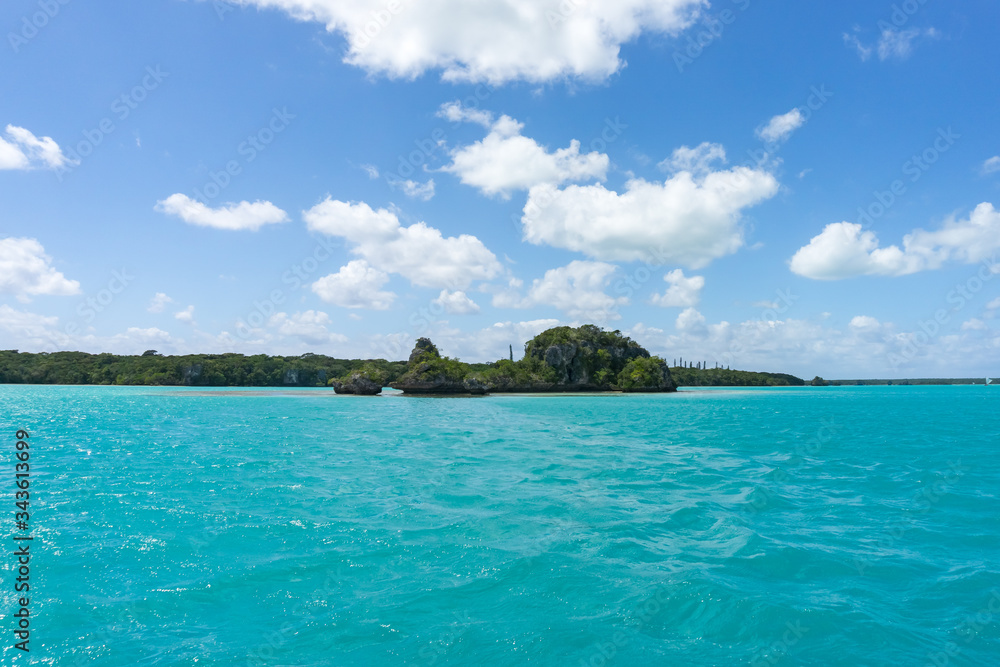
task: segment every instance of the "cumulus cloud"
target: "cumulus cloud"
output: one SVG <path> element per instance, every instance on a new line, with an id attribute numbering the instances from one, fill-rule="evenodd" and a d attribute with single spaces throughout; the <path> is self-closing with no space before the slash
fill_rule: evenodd
<path id="1" fill-rule="evenodd" d="M 457 237 L 444 237 L 440 231 L 421 222 L 405 227 L 401 225 L 396 214 L 385 209 L 374 210 L 364 202 L 352 203 L 328 199 L 302 214 L 309 229 L 325 234 L 344 238 L 354 244 L 352 252 L 380 271 L 399 274 L 418 286 L 454 289 L 466 289 L 473 281 L 490 280 L 502 273 L 503 268 L 494 255 L 474 236 L 464 234 Z"/>
<path id="2" fill-rule="evenodd" d="M 255 231 L 266 225 L 288 222 L 289 218 L 284 211 L 268 201 L 229 203 L 217 208 L 210 207 L 181 193 L 177 193 L 157 203 L 155 207 L 157 211 L 178 217 L 190 224 L 225 230 L 248 230 Z"/>
<path id="3" fill-rule="evenodd" d="M 428 201 L 434 197 L 435 193 L 435 183 L 433 179 L 429 179 L 427 182 L 423 183 L 411 180 L 405 180 L 393 181 L 389 184 L 394 188 L 402 191 L 406 196 L 424 201 Z"/>
<path id="4" fill-rule="evenodd" d="M 176 312 L 174 316 L 177 320 L 187 324 L 194 324 L 194 313 L 195 307 L 191 304 L 183 310 Z"/>
<path id="5" fill-rule="evenodd" d="M 39 138 L 27 129 L 8 124 L 5 129 L 6 138 L 0 136 L 0 170 L 24 170 L 40 168 L 56 169 L 75 162 L 65 156 L 56 142 L 50 137 Z"/>
<path id="6" fill-rule="evenodd" d="M 683 146 L 674 150 L 671 156 L 657 165 L 662 169 L 670 173 L 685 172 L 701 175 L 709 173 L 716 162 L 726 163 L 726 152 L 722 145 L 708 142 L 704 142 L 693 148 Z"/>
<path id="7" fill-rule="evenodd" d="M 759 139 L 768 143 L 778 143 L 787 140 L 793 132 L 805 124 L 806 119 L 798 107 L 785 114 L 775 116 L 766 124 L 756 130 L 756 134 Z"/>
<path id="8" fill-rule="evenodd" d="M 580 141 L 572 140 L 569 147 L 550 152 L 534 140 L 522 135 L 523 124 L 505 115 L 493 122 L 491 114 L 478 110 L 465 110 L 456 102 L 442 107 L 441 115 L 450 120 L 462 120 L 484 124 L 490 131 L 485 139 L 451 151 L 452 162 L 441 170 L 457 175 L 462 183 L 477 188 L 486 195 L 508 199 L 513 190 L 525 190 L 543 183 L 557 185 L 571 181 L 604 180 L 609 164 L 608 156 L 598 152 L 580 154 Z"/>
<path id="9" fill-rule="evenodd" d="M 68 336 L 57 329 L 58 318 L 40 315 L 24 311 L 17 310 L 5 304 L 0 304 L 0 328 L 4 333 L 5 347 L 15 347 L 32 351 L 50 351 L 64 348 L 68 341 Z"/>
<path id="10" fill-rule="evenodd" d="M 571 317 L 600 322 L 620 319 L 616 309 L 630 302 L 627 297 L 612 297 L 605 292 L 618 268 L 614 265 L 601 262 L 575 260 L 566 266 L 547 271 L 543 278 L 534 280 L 525 297 L 521 298 L 515 288 L 496 294 L 493 299 L 493 305 L 497 307 L 526 308 L 544 305 L 554 307 L 566 313 Z"/>
<path id="11" fill-rule="evenodd" d="M 652 295 L 651 304 L 663 307 L 677 307 L 686 308 L 695 306 L 700 302 L 701 292 L 705 284 L 705 278 L 700 276 L 685 277 L 682 269 L 678 269 L 665 274 L 664 279 L 670 286 L 663 295 Z"/>
<path id="12" fill-rule="evenodd" d="M 882 327 L 878 319 L 870 316 L 856 316 L 850 321 L 849 326 L 858 330 L 877 330 Z"/>
<path id="13" fill-rule="evenodd" d="M 983 331 L 988 330 L 988 326 L 981 319 L 973 318 L 962 323 L 961 328 L 962 331 Z"/>
<path id="14" fill-rule="evenodd" d="M 777 180 L 768 171 L 738 167 L 726 170 L 697 173 L 687 169 L 679 171 L 662 183 L 636 179 L 628 181 L 622 194 L 598 184 L 584 186 L 572 185 L 560 190 L 551 184 L 531 188 L 522 218 L 524 237 L 529 242 L 581 252 L 595 259 L 610 261 L 645 261 L 657 264 L 676 264 L 697 269 L 720 257 L 733 253 L 743 245 L 742 215 L 744 210 L 774 196 L 779 188 Z M 683 160 L 675 151 L 675 164 L 680 166 Z M 692 158 L 691 168 L 705 161 Z M 701 155 L 710 157 L 714 152 L 702 150 Z"/>
<path id="15" fill-rule="evenodd" d="M 149 306 L 147 307 L 147 311 L 153 313 L 159 313 L 163 311 L 167 305 L 173 302 L 173 299 L 164 293 L 158 291 L 151 300 Z"/>
<path id="16" fill-rule="evenodd" d="M 342 34 L 348 43 L 344 61 L 372 73 L 401 78 L 414 78 L 430 70 L 441 70 L 444 81 L 488 81 L 495 84 L 517 80 L 543 82 L 572 77 L 588 80 L 604 80 L 624 66 L 618 54 L 622 45 L 645 33 L 675 35 L 692 24 L 707 4 L 706 0 L 487 0 L 471 3 L 464 0 L 415 1 L 411 0 L 388 4 L 383 0 L 238 0 L 239 4 L 283 10 L 295 19 L 322 23 L 328 31 Z"/>
<path id="17" fill-rule="evenodd" d="M 72 295 L 81 293 L 79 281 L 68 279 L 51 265 L 52 259 L 45 252 L 44 248 L 36 239 L 28 238 L 9 237 L 0 239 L 0 293 L 12 294 L 22 302 L 28 302 L 32 296 L 43 295 Z"/>
<path id="18" fill-rule="evenodd" d="M 948 262 L 975 263 L 989 259 L 1000 247 L 1000 215 L 990 203 L 981 203 L 966 220 L 948 219 L 940 229 L 935 231 L 916 230 L 904 237 L 902 249 L 895 245 L 881 248 L 875 233 L 863 230 L 860 224 L 845 222 L 829 224 L 804 247 L 798 250 L 790 261 L 790 268 L 794 273 L 817 280 L 834 280 L 865 275 L 900 276 L 939 268 Z"/>
<path id="19" fill-rule="evenodd" d="M 394 293 L 380 290 L 389 280 L 389 274 L 371 267 L 365 260 L 353 260 L 340 269 L 338 273 L 329 275 L 319 279 L 312 286 L 312 291 L 325 301 L 332 304 L 348 308 L 361 308 L 375 310 L 384 310 L 389 308 L 396 297 Z"/>
<path id="20" fill-rule="evenodd" d="M 283 312 L 277 313 L 270 318 L 268 325 L 276 330 L 279 335 L 299 339 L 310 345 L 318 345 L 347 342 L 347 337 L 341 334 L 331 332 L 327 327 L 332 323 L 328 313 L 308 309 L 307 311 L 290 315 Z"/>
<path id="21" fill-rule="evenodd" d="M 472 314 L 480 312 L 480 307 L 463 291 L 450 292 L 447 290 L 442 290 L 438 297 L 432 301 L 441 307 L 446 313 L 453 314 Z"/>
<path id="22" fill-rule="evenodd" d="M 987 175 L 1000 172 L 1000 156 L 994 156 L 985 161 L 982 166 L 982 174 Z"/>
<path id="23" fill-rule="evenodd" d="M 675 323 L 675 327 L 678 331 L 687 333 L 698 332 L 706 329 L 706 319 L 695 307 L 689 307 L 680 313 L 677 318 Z"/>

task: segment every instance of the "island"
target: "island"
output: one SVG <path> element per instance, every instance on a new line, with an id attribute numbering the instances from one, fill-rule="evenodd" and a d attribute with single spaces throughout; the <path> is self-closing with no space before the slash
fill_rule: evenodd
<path id="1" fill-rule="evenodd" d="M 651 355 L 636 342 L 617 331 L 608 332 L 592 324 L 575 328 L 563 326 L 550 329 L 540 334 L 526 344 L 524 357 L 520 361 L 501 360 L 484 370 L 477 370 L 457 360 L 441 356 L 432 342 L 425 338 L 419 339 L 409 358 L 407 372 L 388 385 L 409 394 L 449 394 L 599 392 L 615 391 L 660 393 L 676 391 L 677 387 L 665 360 Z"/>
<path id="2" fill-rule="evenodd" d="M 507 358 L 489 363 L 468 363 L 442 356 L 432 341 L 420 337 L 407 361 L 344 359 L 309 353 L 296 356 L 245 355 L 234 353 L 214 354 L 164 355 L 152 349 L 138 355 L 92 354 L 72 351 L 31 353 L 14 350 L 0 350 L 0 384 L 113 385 L 213 387 L 330 387 L 338 394 L 377 395 L 388 385 L 409 394 L 479 395 L 490 393 L 594 392 L 673 392 L 678 387 L 715 386 L 803 386 L 806 382 L 792 375 L 711 368 L 704 362 L 676 361 L 669 366 L 619 331 L 606 331 L 592 323 L 577 327 L 556 327 L 543 332 L 524 345 L 524 358 L 514 362 L 512 348 Z"/>

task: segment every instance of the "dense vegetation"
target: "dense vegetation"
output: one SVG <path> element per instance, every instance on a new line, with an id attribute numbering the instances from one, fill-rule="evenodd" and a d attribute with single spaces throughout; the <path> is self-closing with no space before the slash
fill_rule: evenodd
<path id="1" fill-rule="evenodd" d="M 526 356 L 521 360 L 513 362 L 508 359 L 501 359 L 480 372 L 474 374 L 474 378 L 490 386 L 506 385 L 517 386 L 527 386 L 535 384 L 548 384 L 557 382 L 556 371 L 539 358 Z"/>
<path id="2" fill-rule="evenodd" d="M 525 357 L 531 357 L 542 358 L 548 348 L 554 345 L 574 344 L 579 345 L 585 342 L 597 348 L 606 347 L 621 347 L 642 350 L 641 346 L 629 337 L 622 335 L 619 330 L 605 331 L 595 325 L 585 325 L 575 328 L 565 326 L 557 327 L 546 330 L 527 343 L 525 347 Z"/>
<path id="3" fill-rule="evenodd" d="M 618 331 L 605 331 L 591 324 L 576 328 L 558 327 L 545 331 L 525 345 L 525 358 L 516 362 L 505 359 L 489 364 L 469 364 L 440 355 L 430 342 L 414 351 L 416 363 L 342 359 L 312 354 L 291 357 L 235 354 L 164 356 L 152 350 L 138 356 L 68 352 L 44 353 L 21 353 L 15 350 L 0 351 L 0 383 L 197 386 L 327 386 L 335 380 L 368 379 L 382 386 L 402 380 L 438 379 L 451 382 L 471 381 L 486 387 L 511 390 L 523 387 L 566 383 L 569 363 L 552 365 L 545 357 L 553 348 L 576 349 L 574 372 L 583 371 L 584 382 L 597 387 L 630 390 L 657 386 L 662 361 Z M 806 382 L 791 375 L 739 371 L 674 367 L 668 370 L 677 386 L 801 386 Z M 936 381 L 894 381 L 898 383 L 926 384 L 948 382 L 968 385 L 972 380 Z M 884 384 L 890 381 L 848 381 L 852 384 Z"/>
<path id="4" fill-rule="evenodd" d="M 638 391 L 651 387 L 657 387 L 664 383 L 664 375 L 665 363 L 660 357 L 640 357 L 630 360 L 618 376 L 617 383 L 619 388 L 624 391 Z"/>
<path id="5" fill-rule="evenodd" d="M 670 369 L 672 375 L 678 386 L 805 386 L 805 380 L 788 374 L 776 373 L 742 371 L 723 369 L 704 369 L 675 367 Z"/>
<path id="6" fill-rule="evenodd" d="M 406 362 L 390 362 L 383 360 L 347 360 L 312 354 L 290 357 L 260 355 L 246 356 L 237 354 L 165 356 L 149 351 L 140 356 L 127 356 L 73 352 L 40 353 L 36 354 L 13 351 L 0 351 L 0 383 L 130 385 L 247 386 L 326 386 L 330 380 L 366 366 L 383 371 L 388 382 L 405 372 Z"/>
<path id="7" fill-rule="evenodd" d="M 833 386 L 851 385 L 862 386 L 892 385 L 986 385 L 985 378 L 927 378 L 919 379 L 897 379 L 893 380 L 885 379 L 853 380 L 836 380 L 828 381 L 827 384 Z"/>

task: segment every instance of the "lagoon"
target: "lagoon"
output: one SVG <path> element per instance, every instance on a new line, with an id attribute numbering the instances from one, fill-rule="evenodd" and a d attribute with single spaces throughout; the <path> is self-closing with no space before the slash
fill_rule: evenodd
<path id="1" fill-rule="evenodd" d="M 28 386 L 0 385 L 6 468 L 0 473 L 13 480 L 15 430 L 30 431 L 33 502 L 32 659 L 60 665 L 556 665 L 997 664 L 1000 660 L 1000 389 L 980 386 L 906 386 L 683 390 L 676 394 L 491 396 L 465 399 L 336 396 L 329 390 Z M 5 616 L 17 602 L 8 575 L 1 593 Z M 16 652 L 9 640 L 1 648 L 6 663 Z"/>

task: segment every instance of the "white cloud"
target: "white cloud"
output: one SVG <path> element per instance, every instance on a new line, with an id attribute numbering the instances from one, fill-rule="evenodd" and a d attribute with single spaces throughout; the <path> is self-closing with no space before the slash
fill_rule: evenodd
<path id="1" fill-rule="evenodd" d="M 446 313 L 453 314 L 472 314 L 480 312 L 480 307 L 463 291 L 450 292 L 447 290 L 442 290 L 438 297 L 432 301 L 441 307 Z"/>
<path id="2" fill-rule="evenodd" d="M 548 184 L 531 188 L 522 219 L 525 240 L 580 252 L 593 258 L 608 261 L 645 261 L 657 264 L 677 264 L 697 269 L 720 257 L 733 253 L 743 245 L 742 211 L 774 196 L 780 188 L 774 176 L 766 171 L 738 167 L 727 170 L 697 174 L 681 170 L 662 183 L 633 179 L 627 182 L 624 193 L 612 192 L 600 184 L 582 186 L 572 185 L 560 190 Z"/>
<path id="3" fill-rule="evenodd" d="M 0 136 L 0 170 L 23 170 L 39 168 L 55 169 L 74 162 L 63 154 L 57 143 L 50 137 L 37 138 L 33 133 L 26 129 L 12 125 L 7 125 L 5 129 L 6 139 Z"/>
<path id="4" fill-rule="evenodd" d="M 701 0 L 489 0 L 470 3 L 465 0 L 440 0 L 432 2 L 369 0 L 239 0 L 240 4 L 284 10 L 295 19 L 323 23 L 328 31 L 341 33 L 348 43 L 344 61 L 374 74 L 411 79 L 429 70 L 443 70 L 442 78 L 447 81 L 488 81 L 496 84 L 516 80 L 543 82 L 572 77 L 590 80 L 604 80 L 624 66 L 619 56 L 620 47 L 645 32 L 675 35 L 692 23 L 708 2 Z"/>
<path id="5" fill-rule="evenodd" d="M 16 310 L 5 304 L 0 304 L 0 328 L 5 334 L 3 344 L 5 348 L 20 349 L 27 351 L 48 351 L 65 349 L 69 342 L 69 337 L 57 329 L 58 318 L 39 315 L 29 312 Z"/>
<path id="6" fill-rule="evenodd" d="M 389 184 L 394 188 L 401 190 L 406 196 L 424 201 L 428 201 L 434 197 L 435 193 L 435 183 L 433 179 L 429 179 L 426 183 L 421 183 L 411 180 L 405 180 L 394 181 Z"/>
<path id="7" fill-rule="evenodd" d="M 442 105 L 437 115 L 448 120 L 453 123 L 457 123 L 468 122 L 478 124 L 488 129 L 492 126 L 494 122 L 492 113 L 488 111 L 472 107 L 464 107 L 460 101 L 453 101 Z"/>
<path id="8" fill-rule="evenodd" d="M 712 169 L 712 165 L 716 162 L 726 163 L 726 153 L 723 145 L 708 142 L 704 142 L 694 148 L 683 146 L 674 150 L 671 157 L 661 162 L 658 166 L 665 171 L 672 173 L 683 172 L 689 172 L 693 174 L 702 175 L 709 173 Z"/>
<path id="9" fill-rule="evenodd" d="M 973 318 L 962 323 L 961 328 L 962 331 L 983 331 L 988 330 L 987 325 L 981 319 Z"/>
<path id="10" fill-rule="evenodd" d="M 168 296 L 164 293 L 158 291 L 151 300 L 149 305 L 146 311 L 153 313 L 158 313 L 163 312 L 167 304 L 172 303 L 173 299 Z"/>
<path id="11" fill-rule="evenodd" d="M 830 224 L 806 246 L 798 250 L 789 263 L 793 272 L 806 277 L 821 280 L 834 280 L 864 275 L 902 276 L 926 270 L 938 269 L 947 262 L 976 263 L 987 259 L 1000 248 L 1000 215 L 990 203 L 981 203 L 966 220 L 948 219 L 938 231 L 916 230 L 904 237 L 902 250 L 896 245 L 880 248 L 876 235 L 870 231 L 862 231 L 861 225 L 847 222 Z"/>
<path id="12" fill-rule="evenodd" d="M 881 328 L 881 323 L 876 318 L 869 316 L 855 316 L 849 323 L 852 328 L 859 330 L 877 330 Z"/>
<path id="13" fill-rule="evenodd" d="M 595 322 L 620 319 L 617 309 L 630 301 L 625 297 L 610 297 L 605 291 L 617 270 L 616 266 L 608 263 L 575 260 L 565 267 L 548 270 L 543 278 L 534 280 L 526 297 L 521 298 L 515 289 L 495 294 L 492 304 L 497 307 L 528 308 L 543 305 L 551 306 L 566 312 L 569 316 Z"/>
<path id="14" fill-rule="evenodd" d="M 375 165 L 365 164 L 360 166 L 366 173 L 370 179 L 374 180 L 379 178 L 380 174 L 379 170 Z"/>
<path id="15" fill-rule="evenodd" d="M 225 230 L 250 230 L 255 231 L 266 225 L 288 222 L 289 218 L 284 211 L 268 201 L 229 203 L 217 208 L 212 208 L 181 193 L 177 193 L 157 203 L 156 210 L 163 213 L 176 216 L 190 224 Z"/>
<path id="16" fill-rule="evenodd" d="M 777 143 L 787 140 L 793 132 L 805 124 L 806 119 L 798 107 L 785 114 L 775 116 L 765 125 L 756 130 L 756 134 L 759 139 L 768 143 Z"/>
<path id="17" fill-rule="evenodd" d="M 508 199 L 513 190 L 525 190 L 542 183 L 556 185 L 571 181 L 604 180 L 609 164 L 608 156 L 598 152 L 580 154 L 580 141 L 572 140 L 569 147 L 550 152 L 533 139 L 520 135 L 524 125 L 505 115 L 495 122 L 487 112 L 463 110 L 456 102 L 442 107 L 441 115 L 447 118 L 481 123 L 485 121 L 490 131 L 485 139 L 451 151 L 452 162 L 441 170 L 457 175 L 462 183 L 480 189 L 484 194 Z"/>
<path id="18" fill-rule="evenodd" d="M 30 297 L 38 295 L 72 295 L 81 293 L 79 281 L 68 279 L 60 272 L 51 266 L 52 259 L 45 252 L 43 247 L 36 239 L 9 237 L 0 239 L 0 293 L 12 294 L 23 302 L 30 301 Z"/>
<path id="19" fill-rule="evenodd" d="M 912 54 L 914 41 L 921 36 L 933 38 L 938 37 L 938 32 L 933 28 L 922 30 L 916 28 L 902 29 L 889 27 L 882 30 L 877 46 L 878 58 L 883 61 L 894 58 L 900 60 L 905 60 Z"/>
<path id="20" fill-rule="evenodd" d="M 988 303 L 986 307 L 991 310 L 1000 309 L 1000 296 Z"/>
<path id="21" fill-rule="evenodd" d="M 701 292 L 705 284 L 705 278 L 700 276 L 685 277 L 682 269 L 678 269 L 665 274 L 664 279 L 670 286 L 663 295 L 652 295 L 651 304 L 663 307 L 679 307 L 684 308 L 696 306 L 700 302 Z"/>
<path id="22" fill-rule="evenodd" d="M 282 312 L 277 313 L 271 317 L 268 323 L 280 335 L 299 339 L 310 345 L 318 345 L 347 342 L 347 337 L 340 334 L 330 332 L 328 328 L 332 321 L 326 312 L 309 310 L 301 313 L 296 313 L 290 316 L 286 313 Z"/>
<path id="23" fill-rule="evenodd" d="M 389 280 L 388 274 L 370 266 L 365 260 L 354 260 L 341 268 L 338 273 L 325 276 L 313 283 L 312 289 L 323 301 L 347 308 L 362 308 L 376 310 L 384 310 L 389 308 L 396 297 L 394 293 L 380 290 Z"/>
<path id="24" fill-rule="evenodd" d="M 675 326 L 678 331 L 688 333 L 701 331 L 706 329 L 706 319 L 695 307 L 689 307 L 680 313 L 676 319 Z"/>
<path id="25" fill-rule="evenodd" d="M 1000 171 L 1000 156 L 994 156 L 985 161 L 982 166 L 982 174 L 987 175 Z"/>
<path id="26" fill-rule="evenodd" d="M 503 268 L 494 255 L 474 236 L 464 234 L 457 237 L 443 237 L 440 231 L 421 222 L 406 227 L 402 227 L 396 214 L 385 209 L 374 210 L 364 202 L 351 203 L 328 199 L 302 214 L 309 229 L 329 235 L 343 237 L 356 245 L 351 252 L 361 257 L 378 270 L 401 275 L 417 286 L 456 289 L 466 289 L 473 281 L 490 280 L 503 272 Z"/>
<path id="27" fill-rule="evenodd" d="M 178 321 L 188 324 L 194 324 L 194 312 L 195 308 L 193 305 L 189 305 L 188 307 L 181 311 L 176 312 L 174 316 Z"/>
<path id="28" fill-rule="evenodd" d="M 859 57 L 863 62 L 868 60 L 871 56 L 873 52 L 872 48 L 864 45 L 860 40 L 856 34 L 848 33 L 843 33 L 843 39 L 846 45 L 855 49 Z"/>

